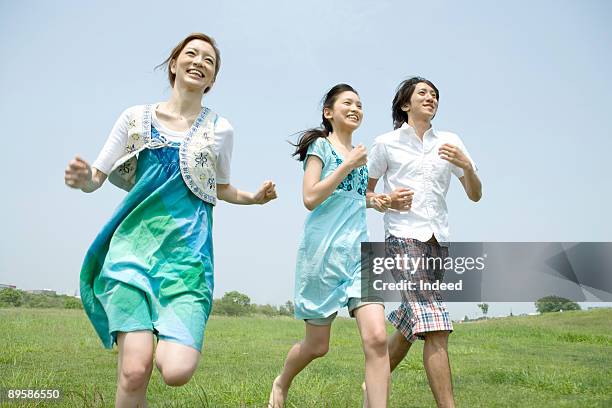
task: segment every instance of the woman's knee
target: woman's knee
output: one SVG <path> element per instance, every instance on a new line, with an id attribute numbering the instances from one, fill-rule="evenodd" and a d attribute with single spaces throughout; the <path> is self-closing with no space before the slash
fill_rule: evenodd
<path id="1" fill-rule="evenodd" d="M 131 392 L 139 390 L 146 386 L 150 377 L 152 370 L 152 361 L 139 361 L 130 360 L 121 362 L 120 377 L 119 381 L 122 388 L 127 391 Z"/>
<path id="2" fill-rule="evenodd" d="M 160 372 L 165 383 L 171 386 L 180 386 L 186 384 L 191 379 L 197 368 L 200 357 L 200 353 L 196 349 L 180 344 L 169 342 L 164 340 L 160 340 L 157 347 L 156 354 L 156 365 Z"/>
<path id="3" fill-rule="evenodd" d="M 165 383 L 170 386 L 181 386 L 189 382 L 196 370 L 198 363 L 198 359 L 180 358 L 158 358 L 156 362 L 157 367 Z"/>
<path id="4" fill-rule="evenodd" d="M 366 352 L 374 352 L 378 354 L 387 352 L 387 334 L 384 326 L 370 331 L 363 336 L 363 347 Z"/>
<path id="5" fill-rule="evenodd" d="M 324 356 L 328 353 L 329 349 L 329 343 L 327 342 L 322 342 L 315 344 L 303 343 L 304 348 L 308 355 L 309 355 L 313 358 L 319 358 Z"/>
<path id="6" fill-rule="evenodd" d="M 197 366 L 186 365 L 180 366 L 174 363 L 168 364 L 161 364 L 163 365 L 158 364 L 158 368 L 165 383 L 170 386 L 180 386 L 184 385 L 189 382 L 196 370 Z"/>

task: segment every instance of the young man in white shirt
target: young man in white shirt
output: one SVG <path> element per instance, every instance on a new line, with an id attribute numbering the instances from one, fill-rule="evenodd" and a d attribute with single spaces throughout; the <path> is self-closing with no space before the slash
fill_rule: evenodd
<path id="1" fill-rule="evenodd" d="M 448 247 L 439 244 L 449 241 L 447 210 L 445 199 L 452 173 L 458 177 L 471 201 L 479 201 L 481 197 L 481 183 L 476 173 L 476 167 L 459 137 L 453 133 L 435 130 L 430 124 L 438 109 L 439 92 L 433 83 L 423 78 L 415 77 L 401 83 L 393 100 L 392 109 L 395 130 L 377 137 L 371 150 L 368 161 L 369 175 L 368 198 L 372 195 L 380 176 L 384 181 L 384 192 L 391 197 L 391 204 L 384 217 L 387 256 L 405 255 L 416 258 L 427 257 L 445 259 L 448 255 Z M 419 338 L 425 340 L 423 361 L 431 389 L 438 407 L 454 407 L 450 365 L 448 358 L 448 338 L 452 325 L 449 314 L 438 291 L 404 291 L 402 295 L 402 305 L 388 317 L 397 330 L 389 337 L 389 351 L 391 370 L 395 368 L 406 355 L 412 343 Z M 432 282 L 443 279 L 444 269 L 423 267 L 413 271 L 394 271 L 394 278 Z"/>

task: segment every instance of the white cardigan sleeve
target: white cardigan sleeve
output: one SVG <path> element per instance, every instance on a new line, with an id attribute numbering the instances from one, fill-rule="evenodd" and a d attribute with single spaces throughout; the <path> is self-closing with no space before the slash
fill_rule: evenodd
<path id="1" fill-rule="evenodd" d="M 214 130 L 215 138 L 215 148 L 217 156 L 216 173 L 216 182 L 219 184 L 230 184 L 230 172 L 233 144 L 233 128 L 227 119 L 220 117 L 216 121 Z"/>
<path id="2" fill-rule="evenodd" d="M 128 123 L 130 107 L 121 114 L 115 123 L 104 145 L 97 158 L 92 165 L 92 166 L 108 176 L 113 166 L 122 155 L 123 155 L 127 140 Z"/>

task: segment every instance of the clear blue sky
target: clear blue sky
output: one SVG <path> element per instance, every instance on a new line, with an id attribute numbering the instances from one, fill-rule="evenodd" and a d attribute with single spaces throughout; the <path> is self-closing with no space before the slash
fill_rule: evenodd
<path id="1" fill-rule="evenodd" d="M 177 1 L 84 2 L 35 0 L 0 2 L 0 90 L 0 114 L 4 119 L 3 197 L 0 203 L 4 220 L 0 258 L 0 283 L 9 283 L 25 289 L 48 288 L 71 294 L 77 289 L 80 266 L 86 250 L 125 193 L 108 184 L 90 196 L 64 187 L 62 171 L 76 152 L 93 162 L 118 114 L 128 106 L 162 100 L 168 96 L 169 87 L 164 72 L 152 70 L 188 32 L 201 31 L 216 37 L 223 56 L 217 84 L 203 102 L 230 120 L 236 130 L 231 182 L 240 188 L 253 190 L 268 177 L 276 181 L 280 199 L 265 207 L 237 207 L 221 203 L 215 210 L 216 298 L 231 289 L 247 293 L 255 302 L 278 304 L 292 298 L 296 248 L 306 212 L 301 203 L 301 167 L 290 158 L 289 135 L 320 123 L 320 99 L 327 89 L 339 82 L 351 83 L 360 93 L 365 111 L 365 120 L 354 139 L 369 146 L 374 137 L 391 129 L 390 104 L 396 85 L 415 73 L 433 80 L 442 93 L 435 127 L 460 134 L 478 165 L 484 188 L 483 200 L 476 205 L 466 198 L 457 180 L 453 180 L 448 197 L 452 237 L 457 241 L 612 241 L 609 170 L 612 147 L 612 126 L 609 118 L 612 63 L 612 4 L 607 1 L 514 1 L 510 2 L 316 1 L 301 2 Z M 491 315 L 533 309 L 531 304 L 491 305 Z M 383 238 L 381 216 L 369 213 L 371 238 Z M 474 304 L 452 306 L 453 318 L 478 314 Z"/>

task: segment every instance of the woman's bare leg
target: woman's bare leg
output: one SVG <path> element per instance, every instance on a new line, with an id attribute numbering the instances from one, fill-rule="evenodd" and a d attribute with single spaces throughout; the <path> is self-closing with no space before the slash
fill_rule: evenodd
<path id="1" fill-rule="evenodd" d="M 329 345 L 331 325 L 319 326 L 306 323 L 305 332 L 305 337 L 303 341 L 292 346 L 285 361 L 283 370 L 279 376 L 274 380 L 270 397 L 268 408 L 280 408 L 284 407 L 284 403 L 287 396 L 288 390 L 294 378 L 300 372 L 314 359 L 324 356 L 329 351 Z"/>
<path id="2" fill-rule="evenodd" d="M 354 312 L 362 340 L 362 344 L 365 356 L 365 379 L 367 403 L 369 407 L 373 408 L 386 407 L 388 402 L 388 396 L 390 376 L 389 356 L 387 348 L 387 336 L 385 324 L 384 307 L 379 304 L 368 304 L 357 308 Z"/>
<path id="3" fill-rule="evenodd" d="M 118 357 L 118 381 L 115 406 L 119 408 L 123 408 L 146 407 L 146 393 L 149 380 L 152 372 L 153 354 L 154 343 L 153 342 L 153 335 L 151 331 L 137 331 L 135 332 L 124 332 L 118 333 L 117 340 L 119 354 Z"/>
<path id="4" fill-rule="evenodd" d="M 181 386 L 187 383 L 196 371 L 200 357 L 200 352 L 192 347 L 163 340 L 159 340 L 155 355 L 155 359 L 157 367 L 160 372 L 165 383 L 171 386 Z"/>

